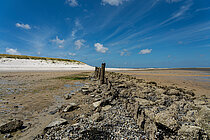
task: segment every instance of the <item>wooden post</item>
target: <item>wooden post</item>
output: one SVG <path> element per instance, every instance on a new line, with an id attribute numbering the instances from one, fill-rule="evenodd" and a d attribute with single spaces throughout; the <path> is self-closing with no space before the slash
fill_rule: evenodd
<path id="1" fill-rule="evenodd" d="M 103 63 L 102 62 L 101 69 L 100 82 L 100 84 L 104 84 L 105 82 L 105 65 L 107 64 Z"/>
<path id="2" fill-rule="evenodd" d="M 101 74 L 101 68 L 99 67 L 98 71 L 98 75 L 97 79 L 100 80 Z"/>
<path id="3" fill-rule="evenodd" d="M 94 79 L 95 78 L 97 78 L 98 74 L 98 67 L 95 67 Z"/>

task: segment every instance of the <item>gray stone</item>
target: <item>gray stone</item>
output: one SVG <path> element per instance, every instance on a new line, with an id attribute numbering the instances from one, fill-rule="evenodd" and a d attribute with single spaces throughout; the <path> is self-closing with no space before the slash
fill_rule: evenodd
<path id="1" fill-rule="evenodd" d="M 99 107 L 102 102 L 103 101 L 96 101 L 98 102 L 94 102 L 93 105 L 95 108 Z"/>
<path id="2" fill-rule="evenodd" d="M 66 107 L 63 111 L 63 112 L 67 112 L 72 111 L 78 108 L 78 105 L 75 103 L 70 103 L 70 104 L 66 106 Z"/>
<path id="3" fill-rule="evenodd" d="M 100 114 L 101 113 L 99 113 L 98 112 L 94 114 L 90 117 L 91 121 L 95 122 L 99 122 L 104 119 L 103 118 Z"/>
<path id="4" fill-rule="evenodd" d="M 102 106 L 102 111 L 106 111 L 110 109 L 112 106 L 111 105 L 107 105 L 103 107 Z"/>
<path id="5" fill-rule="evenodd" d="M 180 91 L 176 89 L 169 89 L 166 94 L 169 95 L 176 95 L 176 96 L 180 95 Z"/>
<path id="6" fill-rule="evenodd" d="M 62 118 L 59 118 L 57 119 L 56 120 L 52 122 L 48 125 L 45 127 L 45 130 L 49 128 L 50 128 L 64 124 L 68 123 L 66 122 L 68 121 Z"/>
<path id="7" fill-rule="evenodd" d="M 65 93 L 64 97 L 66 100 L 70 99 L 72 96 L 72 94 L 70 93 L 66 94 Z"/>
<path id="8" fill-rule="evenodd" d="M 178 131 L 178 135 L 182 137 L 180 138 L 191 139 L 203 139 L 207 137 L 204 133 L 201 127 L 197 126 L 193 126 L 184 124 L 182 126 Z"/>

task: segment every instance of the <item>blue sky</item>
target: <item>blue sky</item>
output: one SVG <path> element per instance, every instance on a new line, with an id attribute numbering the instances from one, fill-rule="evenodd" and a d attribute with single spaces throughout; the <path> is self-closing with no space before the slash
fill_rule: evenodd
<path id="1" fill-rule="evenodd" d="M 74 59 L 82 61 L 93 66 L 98 66 L 102 62 L 106 62 L 109 67 L 202 67 L 210 67 L 210 0 L 0 0 L 0 53 L 7 54 L 16 54 L 36 56 L 51 57 Z"/>

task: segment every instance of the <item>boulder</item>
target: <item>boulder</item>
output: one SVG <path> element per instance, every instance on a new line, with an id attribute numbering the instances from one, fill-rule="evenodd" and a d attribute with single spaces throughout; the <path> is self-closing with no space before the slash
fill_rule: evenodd
<path id="1" fill-rule="evenodd" d="M 90 117 L 91 121 L 95 122 L 99 122 L 103 120 L 103 118 L 100 114 L 100 112 L 99 114 L 98 112 L 94 114 Z"/>
<path id="2" fill-rule="evenodd" d="M 72 111 L 78 108 L 78 105 L 75 103 L 70 103 L 70 104 L 66 106 L 66 107 L 63 111 L 63 112 L 67 112 Z"/>
<path id="3" fill-rule="evenodd" d="M 197 126 L 195 126 L 183 124 L 181 128 L 179 129 L 178 134 L 179 135 L 181 139 L 186 139 L 186 140 L 190 139 L 188 140 L 195 139 L 207 139 L 207 136 L 204 132 L 201 127 Z"/>
<path id="4" fill-rule="evenodd" d="M 102 106 L 102 111 L 106 111 L 110 109 L 112 106 L 111 105 L 107 105 L 103 107 Z"/>
<path id="5" fill-rule="evenodd" d="M 170 89 L 165 93 L 168 95 L 174 95 L 179 96 L 180 95 L 180 91 L 176 89 Z"/>
<path id="6" fill-rule="evenodd" d="M 99 107 L 101 105 L 102 101 L 96 101 L 98 102 L 94 102 L 93 105 L 95 108 Z"/>
<path id="7" fill-rule="evenodd" d="M 20 130 L 23 125 L 23 121 L 19 120 L 14 120 L 16 121 L 12 121 L 0 126 L 0 132 L 3 133 L 15 132 L 15 130 L 16 132 L 19 128 Z"/>
<path id="8" fill-rule="evenodd" d="M 59 118 L 55 120 L 45 127 L 45 130 L 49 128 L 50 128 L 64 124 L 68 123 L 66 122 L 68 121 L 62 118 Z"/>
<path id="9" fill-rule="evenodd" d="M 173 132 L 177 131 L 178 127 L 179 129 L 179 124 L 177 120 L 175 119 L 175 115 L 177 115 L 172 112 L 168 110 L 163 110 L 165 111 L 162 111 L 156 114 L 155 117 L 155 121 L 157 125 L 164 129 L 168 129 L 168 130 Z"/>
<path id="10" fill-rule="evenodd" d="M 140 98 L 134 98 L 137 103 L 138 101 L 139 105 L 144 106 L 149 106 L 154 105 L 154 102 L 144 99 Z"/>
<path id="11" fill-rule="evenodd" d="M 127 85 L 125 84 L 121 84 L 116 87 L 118 88 L 127 88 Z"/>

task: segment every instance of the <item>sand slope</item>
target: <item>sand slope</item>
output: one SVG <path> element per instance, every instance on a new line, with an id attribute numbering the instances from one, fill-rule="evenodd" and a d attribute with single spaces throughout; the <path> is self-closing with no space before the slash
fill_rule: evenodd
<path id="1" fill-rule="evenodd" d="M 94 70 L 94 67 L 88 65 L 83 63 L 77 62 L 60 61 L 52 60 L 39 60 L 27 59 L 23 59 L 5 58 L 1 58 L 0 61 L 0 71 L 16 71 L 33 70 Z"/>

